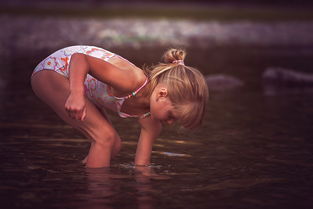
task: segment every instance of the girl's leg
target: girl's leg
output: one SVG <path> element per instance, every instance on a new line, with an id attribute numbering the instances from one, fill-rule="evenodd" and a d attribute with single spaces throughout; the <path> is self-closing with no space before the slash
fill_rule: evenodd
<path id="1" fill-rule="evenodd" d="M 117 136 L 116 141 L 114 143 L 113 148 L 111 154 L 111 158 L 114 158 L 119 152 L 121 148 L 121 140 L 119 136 Z M 83 163 L 81 164 L 86 164 L 88 159 L 88 155 L 81 161 Z M 94 143 L 92 139 L 91 140 L 91 147 L 93 143 Z"/>
<path id="2" fill-rule="evenodd" d="M 112 126 L 108 121 L 96 107 L 95 105 L 86 98 L 87 115 L 84 121 L 80 121 L 70 118 L 65 110 L 64 106 L 70 92 L 69 85 L 69 80 L 56 72 L 49 70 L 43 70 L 33 75 L 31 82 L 33 90 L 38 97 L 47 104 L 66 122 L 75 128 L 79 130 L 85 135 L 92 140 L 86 166 L 89 167 L 105 167 L 110 166 L 111 155 L 115 154 L 120 150 L 121 143 L 119 136 Z"/>

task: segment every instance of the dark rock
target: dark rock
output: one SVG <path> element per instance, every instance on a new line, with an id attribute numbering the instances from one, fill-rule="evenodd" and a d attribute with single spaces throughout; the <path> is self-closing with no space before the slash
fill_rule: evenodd
<path id="1" fill-rule="evenodd" d="M 266 85 L 282 86 L 287 87 L 293 87 L 293 86 L 297 87 L 302 86 L 300 87 L 307 86 L 313 86 L 313 74 L 298 72 L 294 70 L 287 69 L 278 67 L 268 67 L 264 72 L 262 77 Z"/>
<path id="2" fill-rule="evenodd" d="M 215 75 L 209 75 L 205 77 L 209 90 L 226 90 L 235 88 L 243 86 L 243 82 L 240 80 L 232 76 L 221 74 L 217 74 Z"/>

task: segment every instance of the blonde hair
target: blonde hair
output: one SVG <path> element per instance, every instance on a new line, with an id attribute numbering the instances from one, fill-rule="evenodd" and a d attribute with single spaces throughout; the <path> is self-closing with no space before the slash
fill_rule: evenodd
<path id="1" fill-rule="evenodd" d="M 162 58 L 162 62 L 152 67 L 149 71 L 145 71 L 150 80 L 150 95 L 155 87 L 160 83 L 166 84 L 168 87 L 168 94 L 169 98 L 173 104 L 174 110 L 178 116 L 179 123 L 186 128 L 193 128 L 198 126 L 202 123 L 204 115 L 209 94 L 207 85 L 203 76 L 200 71 L 192 67 L 186 66 L 183 63 L 186 56 L 185 50 L 172 48 L 165 52 Z"/>

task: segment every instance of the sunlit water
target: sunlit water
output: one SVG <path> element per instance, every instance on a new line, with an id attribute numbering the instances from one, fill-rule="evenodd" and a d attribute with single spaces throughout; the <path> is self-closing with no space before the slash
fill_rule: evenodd
<path id="1" fill-rule="evenodd" d="M 203 50 L 188 61 L 205 69 L 205 73 L 223 72 L 237 76 L 245 82 L 244 88 L 221 92 L 212 92 L 204 125 L 199 129 L 191 132 L 173 127 L 166 127 L 153 148 L 152 167 L 135 169 L 132 164 L 139 132 L 138 125 L 131 119 L 121 119 L 115 116 L 110 116 L 123 141 L 123 147 L 120 153 L 113 161 L 111 169 L 85 169 L 80 162 L 87 153 L 89 146 L 88 142 L 81 134 L 64 123 L 45 105 L 34 96 L 29 86 L 29 76 L 36 62 L 47 54 L 35 52 L 19 57 L 16 62 L 9 60 L 1 78 L 7 82 L 1 86 L 0 129 L 0 182 L 0 192 L 1 208 L 141 208 L 145 209 L 172 208 L 197 208 L 201 209 L 218 208 L 311 208 L 313 191 L 313 147 L 312 138 L 313 98 L 310 89 L 271 89 L 270 94 L 262 84 L 260 76 L 266 66 L 279 65 L 285 67 L 297 67 L 303 71 L 310 71 L 313 65 L 310 61 L 313 54 L 311 49 L 279 49 L 275 48 L 261 49 L 249 48 L 233 49 L 235 48 Z M 135 56 L 137 52 L 127 55 L 138 63 L 142 63 L 141 56 Z M 145 49 L 154 57 L 153 49 Z M 120 50 L 126 57 L 127 51 Z M 151 62 L 157 62 L 154 58 L 150 58 Z M 190 49 L 193 54 L 198 50 Z M 209 64 L 213 67 L 205 68 Z"/>

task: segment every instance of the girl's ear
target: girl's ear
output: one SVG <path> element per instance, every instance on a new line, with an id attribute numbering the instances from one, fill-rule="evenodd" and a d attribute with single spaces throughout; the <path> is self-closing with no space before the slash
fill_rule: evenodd
<path id="1" fill-rule="evenodd" d="M 167 89 L 165 88 L 160 88 L 159 92 L 159 96 L 162 97 L 167 97 L 168 95 Z"/>
<path id="2" fill-rule="evenodd" d="M 159 99 L 163 99 L 167 97 L 168 95 L 167 89 L 165 88 L 161 88 L 157 90 L 156 99 L 156 101 L 159 101 Z"/>

